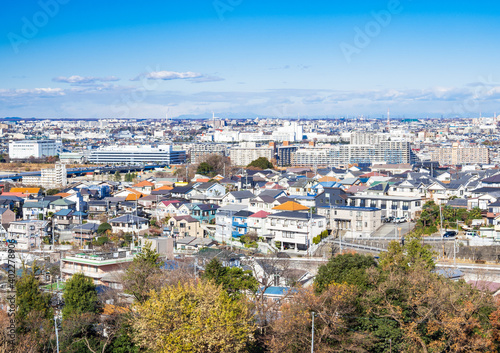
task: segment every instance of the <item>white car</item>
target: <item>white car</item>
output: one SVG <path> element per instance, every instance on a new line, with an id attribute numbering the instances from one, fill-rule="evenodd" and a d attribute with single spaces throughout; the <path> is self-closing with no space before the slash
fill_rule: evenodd
<path id="1" fill-rule="evenodd" d="M 474 231 L 469 231 L 465 233 L 466 238 L 470 239 L 476 237 L 478 237 L 478 233 Z"/>

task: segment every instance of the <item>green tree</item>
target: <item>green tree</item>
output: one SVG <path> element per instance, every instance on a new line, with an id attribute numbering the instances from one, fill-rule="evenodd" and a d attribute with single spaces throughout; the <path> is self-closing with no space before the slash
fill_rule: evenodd
<path id="1" fill-rule="evenodd" d="M 470 221 L 474 219 L 480 219 L 482 218 L 481 213 L 481 209 L 477 207 L 476 207 L 469 211 L 468 220 L 470 220 Z"/>
<path id="2" fill-rule="evenodd" d="M 117 183 L 118 182 L 122 181 L 122 178 L 120 172 L 117 170 L 114 175 L 114 179 Z"/>
<path id="3" fill-rule="evenodd" d="M 376 267 L 376 263 L 373 256 L 357 254 L 342 254 L 331 258 L 328 263 L 319 267 L 317 275 L 314 281 L 316 293 L 322 293 L 331 283 L 354 285 L 362 289 L 366 289 L 369 283 L 368 276 L 366 272 L 368 268 Z"/>
<path id="4" fill-rule="evenodd" d="M 51 188 L 53 189 L 49 189 L 46 191 L 46 195 L 51 196 L 49 195 L 54 195 L 60 192 L 60 190 L 55 188 Z"/>
<path id="5" fill-rule="evenodd" d="M 225 267 L 217 258 L 213 258 L 207 265 L 204 273 L 202 277 L 203 279 L 212 281 L 218 285 L 222 285 L 223 289 L 232 297 L 238 296 L 242 291 L 249 290 L 253 292 L 257 291 L 258 287 L 258 282 L 252 274 L 251 270 L 245 271 L 238 267 Z"/>
<path id="6" fill-rule="evenodd" d="M 381 254 L 380 266 L 385 269 L 391 267 L 395 267 L 406 271 L 407 270 L 412 267 L 418 266 L 429 270 L 434 269 L 435 265 L 433 257 L 435 255 L 430 245 L 423 245 L 421 237 L 411 233 L 404 245 L 397 241 L 393 241 L 389 244 L 388 251 Z"/>
<path id="7" fill-rule="evenodd" d="M 138 303 L 133 307 L 134 319 L 132 323 L 135 332 L 134 339 L 141 347 L 153 352 L 162 352 L 179 353 L 183 352 L 202 353 L 206 352 L 219 353 L 232 353 L 245 352 L 249 343 L 253 340 L 254 324 L 249 310 L 243 301 L 231 299 L 227 293 L 219 286 L 209 281 L 185 282 L 187 283 L 163 287 L 159 292 L 153 291 L 150 298 L 145 303 Z"/>
<path id="8" fill-rule="evenodd" d="M 100 311 L 97 294 L 96 287 L 91 279 L 84 276 L 83 273 L 76 273 L 66 283 L 63 295 L 64 303 L 63 312 L 63 318 L 67 318 L 75 315 L 79 315 L 85 313 L 97 313 Z"/>
<path id="9" fill-rule="evenodd" d="M 37 280 L 33 273 L 28 274 L 24 271 L 25 274 L 15 283 L 16 292 L 17 318 L 21 320 L 25 320 L 32 311 L 40 313 L 44 318 L 48 318 L 52 317 L 52 310 L 50 306 L 51 298 L 49 294 L 42 293 L 39 288 L 40 284 L 38 278 Z"/>
<path id="10" fill-rule="evenodd" d="M 259 158 L 251 162 L 248 166 L 248 167 L 252 167 L 264 170 L 265 169 L 273 169 L 273 166 L 271 162 L 265 157 L 259 157 Z"/>
<path id="11" fill-rule="evenodd" d="M 105 222 L 100 224 L 97 230 L 97 233 L 101 235 L 106 233 L 108 230 L 112 230 L 112 226 L 109 223 Z"/>
<path id="12" fill-rule="evenodd" d="M 200 174 L 210 176 L 213 174 L 214 168 L 214 167 L 206 162 L 201 162 L 196 171 L 197 174 Z"/>

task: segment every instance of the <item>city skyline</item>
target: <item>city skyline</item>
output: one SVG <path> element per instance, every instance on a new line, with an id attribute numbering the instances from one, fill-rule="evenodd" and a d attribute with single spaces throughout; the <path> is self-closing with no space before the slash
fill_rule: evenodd
<path id="1" fill-rule="evenodd" d="M 177 3 L 154 1 L 143 7 L 132 1 L 124 1 L 120 5 L 60 0 L 47 0 L 25 4 L 9 3 L 1 15 L 0 63 L 2 67 L 0 91 L 0 116 L 51 118 L 129 118 L 192 117 L 210 117 L 213 111 L 223 117 L 369 116 L 382 117 L 390 107 L 391 116 L 419 117 L 490 116 L 497 111 L 500 88 L 500 78 L 496 76 L 498 49 L 492 46 L 499 28 L 495 16 L 499 6 L 480 2 L 460 4 L 443 1 L 438 4 L 427 1 L 384 1 L 328 4 L 224 0 Z"/>

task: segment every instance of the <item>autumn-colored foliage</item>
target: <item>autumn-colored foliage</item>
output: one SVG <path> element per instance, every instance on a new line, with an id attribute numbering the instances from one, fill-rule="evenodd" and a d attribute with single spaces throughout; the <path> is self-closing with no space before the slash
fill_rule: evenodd
<path id="1" fill-rule="evenodd" d="M 254 328 L 250 314 L 247 307 L 243 301 L 233 299 L 220 287 L 209 281 L 191 281 L 173 286 L 166 286 L 158 292 L 152 292 L 149 299 L 143 303 L 137 303 L 133 309 L 135 314 L 132 323 L 135 333 L 135 341 L 144 348 L 156 352 L 174 353 L 187 352 L 218 352 L 231 353 L 244 352 L 253 332 Z"/>

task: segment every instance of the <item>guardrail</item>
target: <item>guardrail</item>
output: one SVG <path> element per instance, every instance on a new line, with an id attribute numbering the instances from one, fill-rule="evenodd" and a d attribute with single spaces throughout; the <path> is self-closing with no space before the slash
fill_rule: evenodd
<path id="1" fill-rule="evenodd" d="M 386 252 L 387 250 L 385 249 L 369 246 L 357 244 L 355 244 L 343 241 L 341 242 L 338 240 L 330 240 L 327 242 L 338 244 L 342 244 L 343 247 L 346 247 L 358 249 L 370 251 L 382 252 Z"/>

